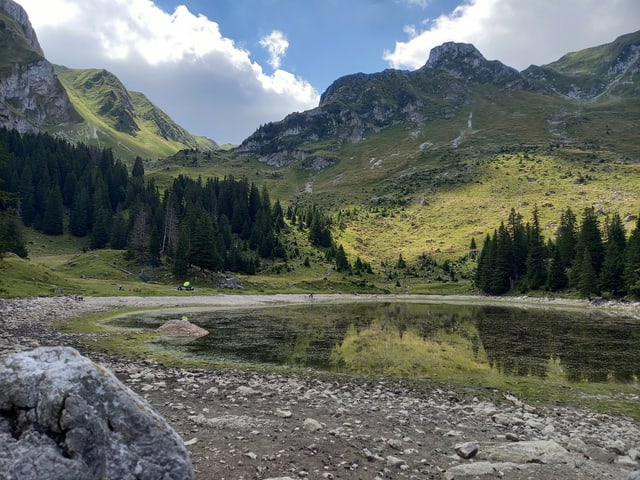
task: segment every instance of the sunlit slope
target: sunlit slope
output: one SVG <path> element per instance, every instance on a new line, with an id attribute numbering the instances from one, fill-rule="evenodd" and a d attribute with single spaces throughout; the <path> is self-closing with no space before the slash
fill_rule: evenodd
<path id="1" fill-rule="evenodd" d="M 139 156 L 143 158 L 167 157 L 183 149 L 215 150 L 217 146 L 212 141 L 192 136 L 152 103 L 142 93 L 128 91 L 115 76 L 104 70 L 91 69 L 87 70 L 79 70 L 56 66 L 56 73 L 67 91 L 74 106 L 84 119 L 81 124 L 59 126 L 51 131 L 72 141 L 112 148 L 117 157 L 129 159 Z"/>

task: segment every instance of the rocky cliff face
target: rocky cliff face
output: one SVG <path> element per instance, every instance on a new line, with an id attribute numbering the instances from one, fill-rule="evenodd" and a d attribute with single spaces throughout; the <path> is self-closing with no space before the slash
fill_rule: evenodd
<path id="1" fill-rule="evenodd" d="M 411 72 L 389 69 L 378 73 L 349 75 L 336 80 L 322 95 L 318 107 L 307 112 L 291 114 L 281 121 L 265 125 L 242 143 L 238 150 L 243 154 L 257 156 L 259 160 L 271 165 L 283 166 L 302 161 L 304 168 L 313 169 L 324 168 L 335 163 L 336 159 L 315 156 L 304 147 L 320 140 L 327 141 L 328 148 L 338 150 L 344 142 L 360 142 L 367 135 L 400 123 L 409 122 L 419 126 L 438 118 L 448 118 L 456 114 L 461 106 L 471 101 L 469 87 L 479 84 L 489 84 L 502 89 L 520 89 L 528 87 L 528 82 L 515 69 L 508 67 L 497 61 L 487 61 L 473 45 L 449 42 L 432 50 L 429 60 L 421 69 Z"/>
<path id="2" fill-rule="evenodd" d="M 16 129 L 21 132 L 36 132 L 45 127 L 65 122 L 79 122 L 81 118 L 72 105 L 68 95 L 55 74 L 53 67 L 45 58 L 34 31 L 23 8 L 11 0 L 0 0 L 0 34 L 12 51 L 21 52 L 21 58 L 9 65 L 4 63 L 0 71 L 0 126 Z"/>

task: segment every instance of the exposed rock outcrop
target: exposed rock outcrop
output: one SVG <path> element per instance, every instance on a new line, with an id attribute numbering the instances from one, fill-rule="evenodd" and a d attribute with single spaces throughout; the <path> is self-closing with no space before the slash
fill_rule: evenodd
<path id="1" fill-rule="evenodd" d="M 23 8 L 12 0 L 0 0 L 0 36 L 4 37 L 11 50 L 23 52 L 21 56 L 14 59 L 14 65 L 0 72 L 0 126 L 16 129 L 22 133 L 37 132 L 43 127 L 50 126 L 65 122 L 78 122 L 82 119 L 73 106 L 66 92 L 55 73 L 53 67 L 45 58 L 34 31 Z"/>
<path id="2" fill-rule="evenodd" d="M 45 347 L 8 356 L 0 367 L 0 471 L 7 480 L 39 480 L 45 477 L 50 480 L 63 479 L 118 479 L 122 480 L 183 479 L 195 478 L 193 468 L 182 440 L 166 421 L 141 398 L 126 387 L 108 370 L 83 357 L 74 349 L 67 347 Z"/>
<path id="3" fill-rule="evenodd" d="M 173 336 L 186 337 L 198 337 L 208 335 L 208 331 L 186 320 L 169 320 L 159 327 L 156 331 L 162 333 Z"/>

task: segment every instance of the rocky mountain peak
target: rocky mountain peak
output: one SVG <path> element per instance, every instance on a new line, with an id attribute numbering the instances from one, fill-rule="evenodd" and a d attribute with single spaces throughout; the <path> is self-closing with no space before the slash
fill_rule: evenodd
<path id="1" fill-rule="evenodd" d="M 19 24 L 22 29 L 25 38 L 31 48 L 44 57 L 44 53 L 39 43 L 35 32 L 29 20 L 28 15 L 22 6 L 11 0 L 0 0 L 0 10 L 4 11 Z"/>
<path id="2" fill-rule="evenodd" d="M 455 78 L 469 81 L 490 82 L 515 81 L 519 79 L 518 71 L 497 61 L 488 61 L 474 45 L 465 43 L 447 42 L 437 47 L 433 48 L 423 69 L 443 70 Z"/>
<path id="3" fill-rule="evenodd" d="M 463 63 L 474 67 L 478 67 L 487 61 L 477 48 L 473 44 L 451 42 L 447 42 L 432 49 L 430 53 L 429 58 L 425 65 L 426 68 L 442 69 L 446 69 L 454 64 Z"/>

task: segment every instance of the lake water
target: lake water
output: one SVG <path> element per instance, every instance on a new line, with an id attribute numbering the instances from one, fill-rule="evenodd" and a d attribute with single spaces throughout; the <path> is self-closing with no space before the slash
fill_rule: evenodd
<path id="1" fill-rule="evenodd" d="M 196 311 L 184 310 L 189 320 L 208 330 L 209 335 L 184 343 L 167 342 L 163 345 L 191 357 L 205 358 L 211 361 L 302 366 L 331 371 L 445 378 L 454 373 L 563 378 L 571 382 L 605 382 L 634 383 L 640 378 L 640 322 L 634 319 L 601 314 L 551 309 L 530 309 L 495 306 L 378 302 L 334 305 L 313 304 L 240 310 Z M 181 317 L 174 312 L 167 316 L 157 312 L 123 317 L 114 321 L 118 326 L 155 329 L 168 319 Z"/>

